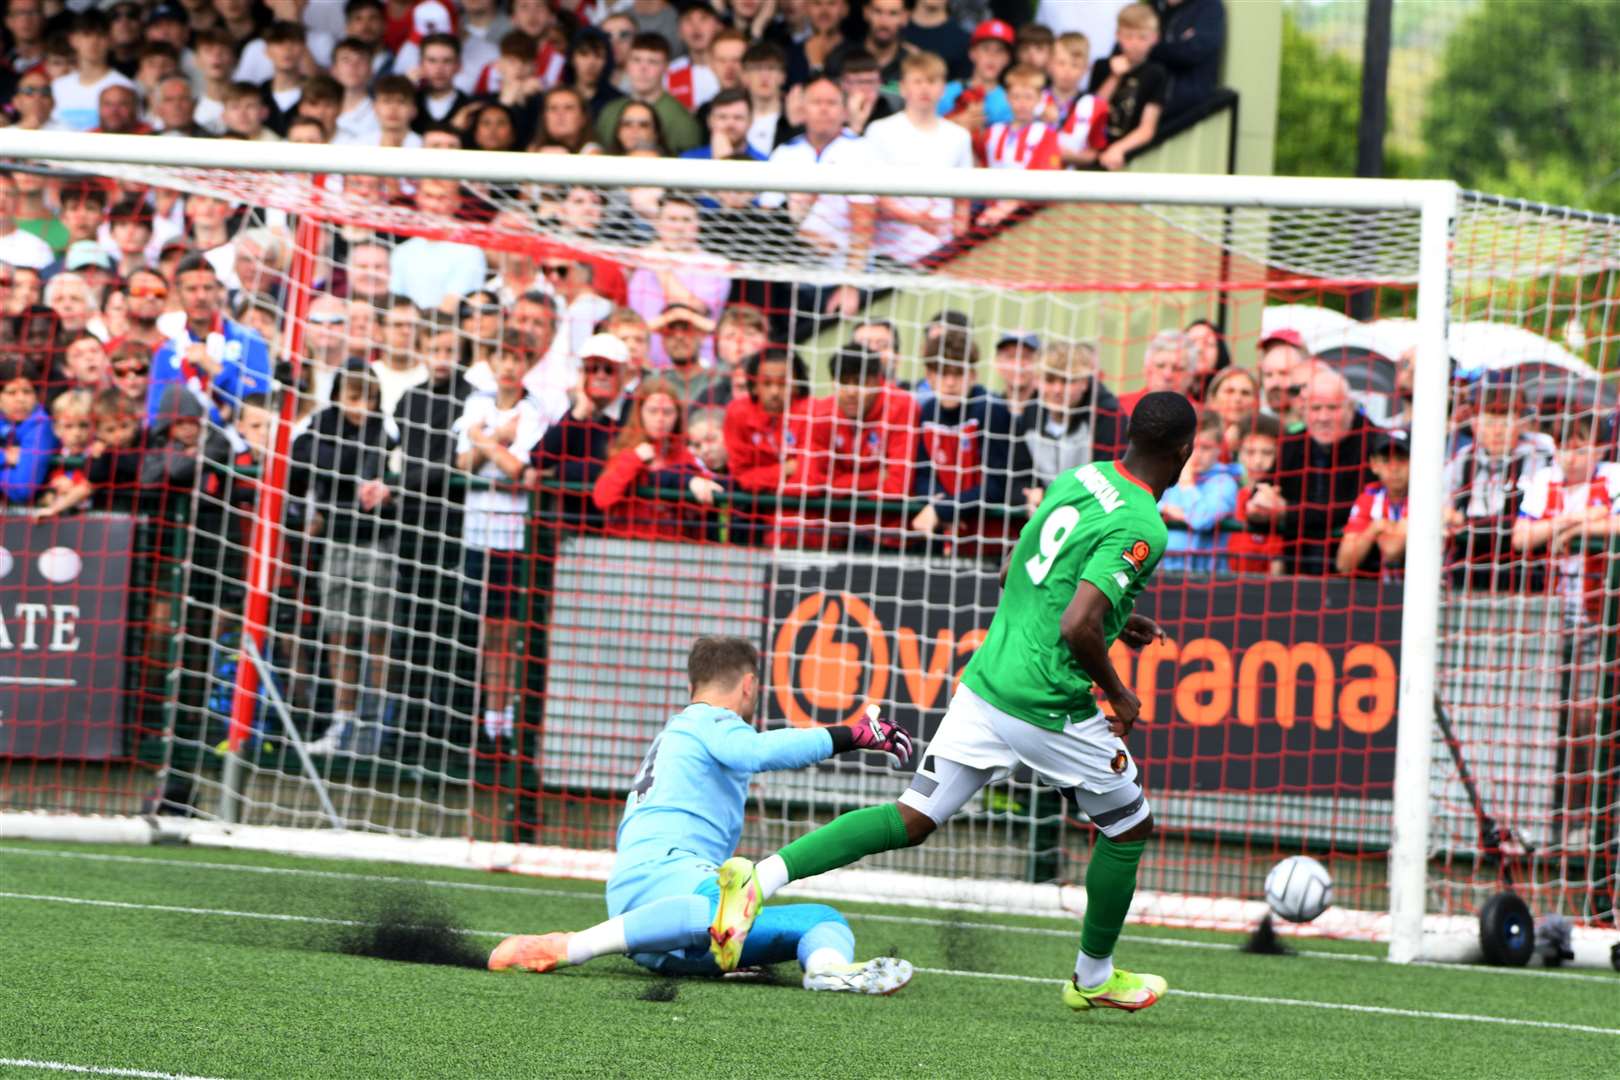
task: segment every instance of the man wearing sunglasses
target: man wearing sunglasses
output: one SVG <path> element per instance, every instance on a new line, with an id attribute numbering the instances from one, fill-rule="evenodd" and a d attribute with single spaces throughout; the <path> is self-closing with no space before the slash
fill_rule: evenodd
<path id="1" fill-rule="evenodd" d="M 548 286 L 558 299 L 569 354 L 577 356 L 586 341 L 593 335 L 595 326 L 613 312 L 613 305 L 595 291 L 594 284 L 594 267 L 590 262 L 576 261 L 554 254 L 541 261 L 540 269 Z"/>
<path id="2" fill-rule="evenodd" d="M 123 337 L 109 343 L 109 350 L 125 342 L 135 342 L 145 346 L 149 357 L 164 343 L 166 337 L 156 324 L 166 309 L 169 290 L 165 279 L 157 271 L 141 269 L 133 272 L 120 288 L 126 299 L 128 327 Z"/>
<path id="3" fill-rule="evenodd" d="M 532 460 L 540 478 L 575 485 L 592 485 L 606 463 L 610 443 L 626 418 L 628 396 L 625 389 L 631 377 L 630 352 L 624 342 L 607 332 L 591 336 L 580 349 L 580 381 L 571 393 L 572 405 L 569 413 L 548 429 Z M 600 523 L 600 516 L 588 494 L 564 493 L 558 497 L 558 507 L 566 521 Z"/>

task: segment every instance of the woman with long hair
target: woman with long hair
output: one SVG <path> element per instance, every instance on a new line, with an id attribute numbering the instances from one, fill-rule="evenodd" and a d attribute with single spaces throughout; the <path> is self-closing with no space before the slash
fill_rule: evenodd
<path id="1" fill-rule="evenodd" d="M 1191 397 L 1196 402 L 1206 401 L 1211 381 L 1218 373 L 1231 366 L 1231 357 L 1223 336 L 1210 320 L 1198 319 L 1188 325 L 1184 332 L 1196 347 L 1195 364 L 1191 382 Z"/>
<path id="2" fill-rule="evenodd" d="M 563 83 L 578 93 L 586 106 L 589 116 L 589 123 L 593 124 L 603 108 L 624 95 L 614 82 L 614 59 L 612 43 L 607 33 L 597 27 L 587 27 L 580 30 L 572 40 L 563 74 Z"/>
<path id="3" fill-rule="evenodd" d="M 633 101 L 623 108 L 618 118 L 611 138 L 605 149 L 607 153 L 616 156 L 625 156 L 636 150 L 651 150 L 661 157 L 670 156 L 661 123 L 654 109 L 643 102 Z"/>
<path id="4" fill-rule="evenodd" d="M 1222 461 L 1234 461 L 1244 432 L 1248 430 L 1260 408 L 1259 385 L 1256 376 L 1243 367 L 1226 367 L 1210 380 L 1203 407 L 1221 417 L 1223 437 Z"/>
<path id="5" fill-rule="evenodd" d="M 489 151 L 513 151 L 519 149 L 518 142 L 519 123 L 513 109 L 499 103 L 491 102 L 482 105 L 473 115 L 463 138 L 465 149 Z"/>
<path id="6" fill-rule="evenodd" d="M 530 150 L 537 151 L 550 147 L 561 147 L 569 153 L 580 153 L 593 144 L 592 133 L 586 101 L 581 92 L 573 87 L 559 86 L 547 91 L 542 97 L 538 129 Z"/>
<path id="7" fill-rule="evenodd" d="M 685 435 L 685 408 L 671 382 L 654 376 L 641 382 L 625 423 L 610 447 L 610 458 L 593 489 L 593 503 L 606 516 L 605 531 L 610 535 L 649 539 L 700 539 L 715 495 L 723 486 L 706 476 L 688 447 Z M 658 498 L 646 498 L 637 493 L 642 486 L 656 489 Z M 688 494 L 702 506 L 694 507 L 684 499 Z"/>

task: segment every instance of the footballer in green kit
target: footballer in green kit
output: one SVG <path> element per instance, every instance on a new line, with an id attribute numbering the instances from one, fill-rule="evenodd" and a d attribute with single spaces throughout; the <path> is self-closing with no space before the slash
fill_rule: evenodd
<path id="1" fill-rule="evenodd" d="M 1003 592 L 987 635 L 971 660 L 911 784 L 896 803 L 856 810 L 799 839 L 757 864 L 735 857 L 721 868 L 722 893 L 710 937 L 719 942 L 746 935 L 754 911 L 783 885 L 852 863 L 866 855 L 919 844 L 989 783 L 1023 765 L 1075 803 L 1101 831 L 1086 872 L 1087 903 L 1074 974 L 1063 983 L 1062 1001 L 1074 1010 L 1108 1007 L 1133 1011 L 1154 1005 L 1167 990 L 1165 979 L 1114 967 L 1113 952 L 1134 895 L 1137 867 L 1153 825 L 1136 766 L 1124 742 L 1140 711 L 1140 702 L 1113 667 L 1107 652 L 1115 639 L 1139 649 L 1163 634 L 1154 622 L 1131 611 L 1167 546 L 1167 531 L 1158 510 L 1158 498 L 1177 480 L 1193 449 L 1198 416 L 1190 401 L 1175 392 L 1145 394 L 1131 415 L 1126 453 L 1119 461 L 1090 463 L 1061 474 L 1049 487 L 1037 512 L 1025 526 L 1002 574 Z M 1097 705 L 1099 691 L 1112 706 L 1111 719 Z"/>

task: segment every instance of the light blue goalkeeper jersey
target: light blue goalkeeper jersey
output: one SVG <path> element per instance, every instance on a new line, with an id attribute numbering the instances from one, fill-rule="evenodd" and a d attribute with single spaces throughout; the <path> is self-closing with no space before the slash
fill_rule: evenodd
<path id="1" fill-rule="evenodd" d="M 732 711 L 705 704 L 693 704 L 671 718 L 651 744 L 634 779 L 617 834 L 614 879 L 619 878 L 634 867 L 679 852 L 716 865 L 733 855 L 740 837 L 749 784 L 753 773 L 803 767 L 832 755 L 832 737 L 826 729 L 779 729 L 761 733 Z"/>

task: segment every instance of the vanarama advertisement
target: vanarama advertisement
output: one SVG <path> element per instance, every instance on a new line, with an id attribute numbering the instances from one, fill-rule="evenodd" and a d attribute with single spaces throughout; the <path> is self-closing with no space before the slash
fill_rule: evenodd
<path id="1" fill-rule="evenodd" d="M 1333 578 L 1213 579 L 1160 573 L 1136 607 L 1166 628 L 1171 638 L 1137 653 L 1115 644 L 1113 663 L 1142 700 L 1142 714 L 1130 743 L 1150 789 L 1388 796 L 1393 776 L 1400 623 L 1400 586 Z M 835 567 L 779 567 L 769 594 L 766 716 L 771 723 L 805 726 L 838 722 L 856 715 L 867 701 L 881 701 L 892 716 L 924 740 L 933 735 L 964 667 L 989 626 L 1001 590 L 992 575 L 949 575 L 869 560 Z"/>

